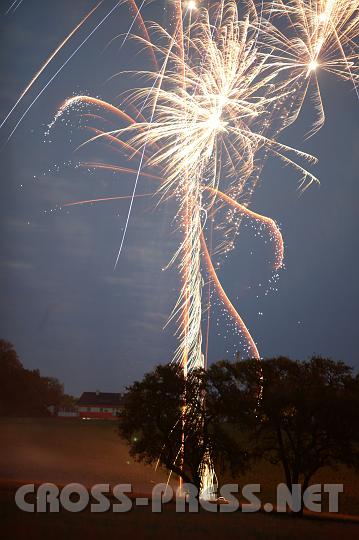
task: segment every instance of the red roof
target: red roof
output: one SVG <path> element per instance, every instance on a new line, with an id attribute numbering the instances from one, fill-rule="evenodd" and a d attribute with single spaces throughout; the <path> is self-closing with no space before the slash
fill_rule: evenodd
<path id="1" fill-rule="evenodd" d="M 123 395 L 120 393 L 115 393 L 93 392 L 84 392 L 79 399 L 77 403 L 80 406 L 95 406 L 112 407 L 116 408 L 120 407 L 123 403 Z"/>

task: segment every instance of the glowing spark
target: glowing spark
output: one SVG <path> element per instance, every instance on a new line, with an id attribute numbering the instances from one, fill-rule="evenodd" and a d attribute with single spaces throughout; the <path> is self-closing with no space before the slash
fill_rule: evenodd
<path id="1" fill-rule="evenodd" d="M 321 13 L 318 18 L 320 22 L 324 22 L 328 20 L 328 17 L 326 13 Z"/>
<path id="2" fill-rule="evenodd" d="M 10 6 L 5 13 L 5 15 L 10 14 L 8 13 L 12 10 L 13 15 L 15 12 L 21 4 L 22 4 L 23 0 L 14 0 Z M 15 5 L 16 4 L 18 5 Z"/>
<path id="3" fill-rule="evenodd" d="M 317 61 L 314 60 L 312 61 L 308 64 L 308 67 L 310 71 L 314 71 L 318 68 L 319 64 Z"/>
<path id="4" fill-rule="evenodd" d="M 203 234 L 201 236 L 201 243 L 205 260 L 209 274 L 213 280 L 218 292 L 219 296 L 225 305 L 228 310 L 230 314 L 235 320 L 241 332 L 245 337 L 248 343 L 248 357 L 259 360 L 260 356 L 257 347 L 244 322 L 233 305 L 229 299 L 222 286 L 215 270 L 212 263 Z"/>
<path id="5" fill-rule="evenodd" d="M 60 67 L 44 86 L 41 90 L 35 97 L 22 115 L 11 132 L 7 140 L 8 142 L 15 132 L 18 127 L 21 123 L 32 107 L 37 101 L 53 81 L 60 73 L 83 46 L 98 29 L 104 23 L 120 4 L 122 0 L 120 0 L 94 28 L 84 39 L 73 52 Z M 1 125 L 6 121 L 14 109 L 18 105 L 19 99 L 11 110 Z M 30 86 L 33 84 L 34 80 L 30 81 Z M 41 69 L 35 77 L 37 77 L 42 70 Z M 29 87 L 25 88 L 25 93 L 26 93 Z M 20 98 L 21 99 L 25 95 L 24 92 Z M 96 5 L 94 9 L 98 9 Z M 45 66 L 49 63 L 47 61 Z"/>
<path id="6" fill-rule="evenodd" d="M 126 200 L 131 199 L 133 198 L 133 194 L 126 196 L 117 196 L 101 198 L 87 200 L 77 201 L 69 203 L 64 204 L 61 206 L 66 207 L 70 207 L 74 206 L 92 204 L 100 202 L 106 202 L 120 200 Z M 135 195 L 135 198 L 140 198 L 147 197 L 152 195 L 154 194 L 151 193 L 147 194 L 141 194 Z"/>
<path id="7" fill-rule="evenodd" d="M 0 128 L 4 125 L 12 113 L 36 81 L 45 70 L 46 68 L 64 46 L 77 31 L 98 8 L 102 4 L 103 0 L 101 0 L 79 23 L 58 46 L 48 58 L 23 91 L 9 112 L 1 123 Z"/>
<path id="8" fill-rule="evenodd" d="M 189 0 L 187 3 L 187 8 L 190 10 L 196 10 L 197 8 L 197 4 L 195 0 Z"/>

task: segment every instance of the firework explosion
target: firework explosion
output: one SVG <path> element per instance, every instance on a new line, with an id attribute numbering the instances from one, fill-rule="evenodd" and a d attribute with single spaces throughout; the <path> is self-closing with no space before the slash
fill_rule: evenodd
<path id="1" fill-rule="evenodd" d="M 140 176 L 153 178 L 158 200 L 171 199 L 176 201 L 177 213 L 174 219 L 182 235 L 182 240 L 169 264 L 177 264 L 181 280 L 180 293 L 171 317 L 177 324 L 178 347 L 173 360 L 182 364 L 185 375 L 191 369 L 207 367 L 208 339 L 211 296 L 215 291 L 246 342 L 246 356 L 260 360 L 260 355 L 247 327 L 226 293 L 218 277 L 212 257 L 232 250 L 243 216 L 266 227 L 275 249 L 274 268 L 279 269 L 283 264 L 284 246 L 280 231 L 274 220 L 251 211 L 249 205 L 266 157 L 271 154 L 298 171 L 301 189 L 306 189 L 316 179 L 304 163 L 316 163 L 315 157 L 280 142 L 281 132 L 297 119 L 307 95 L 315 103 L 311 135 L 323 125 L 325 118 L 317 74 L 321 69 L 350 82 L 357 91 L 358 46 L 355 41 L 359 32 L 358 2 L 354 0 L 275 0 L 258 3 L 247 1 L 238 6 L 235 1 L 202 2 L 171 0 L 168 5 L 171 29 L 167 30 L 155 22 L 145 23 L 141 13 L 145 1 L 139 6 L 132 0 L 123 0 L 133 14 L 133 22 L 124 40 L 135 39 L 148 56 L 148 69 L 132 72 L 141 79 L 137 87 L 121 94 L 121 106 L 116 106 L 90 96 L 74 96 L 64 103 L 56 117 L 71 109 L 96 109 L 96 114 L 86 115 L 93 119 L 115 118 L 118 125 L 108 131 L 86 124 L 91 135 L 84 145 L 97 141 L 106 142 L 128 159 L 128 166 L 124 167 L 116 163 L 85 162 L 82 166 L 134 174 L 135 182 L 117 262 L 123 246 L 137 188 Z M 203 489 L 210 488 L 215 480 L 209 455 L 202 466 Z M 76 30 L 75 28 L 50 57 L 21 95 L 5 121 L 39 75 Z M 223 237 L 213 245 L 213 222 L 217 220 Z M 95 200 L 72 203 L 81 204 L 117 198 L 104 198 Z M 207 328 L 203 337 L 204 313 L 207 313 Z M 203 292 L 205 276 L 208 293 L 205 300 Z M 97 9 L 101 2 L 79 24 L 77 28 Z"/>
<path id="2" fill-rule="evenodd" d="M 311 132 L 312 135 L 325 123 L 325 114 L 317 75 L 319 71 L 325 71 L 345 80 L 351 81 L 359 98 L 357 87 L 358 79 L 358 46 L 355 41 L 359 33 L 358 0 L 293 0 L 286 2 L 273 0 L 267 10 L 273 19 L 279 26 L 275 26 L 268 21 L 263 22 L 263 44 L 267 43 L 271 56 L 272 67 L 282 72 L 286 80 L 287 85 L 299 84 L 302 88 L 300 100 L 297 106 L 296 117 L 300 110 L 309 89 L 315 107 L 315 116 Z M 286 34 L 280 31 L 280 25 L 287 29 Z"/>

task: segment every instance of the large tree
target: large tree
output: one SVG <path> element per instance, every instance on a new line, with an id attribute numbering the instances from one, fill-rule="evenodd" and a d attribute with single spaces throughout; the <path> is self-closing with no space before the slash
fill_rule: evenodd
<path id="1" fill-rule="evenodd" d="M 352 376 L 350 367 L 341 362 L 335 362 L 327 358 L 313 357 L 309 362 L 300 362 L 281 357 L 262 361 L 260 365 L 254 360 L 243 361 L 232 363 L 225 361 L 213 366 L 209 373 L 212 389 L 223 411 L 236 426 L 245 427 L 250 437 L 249 448 L 253 458 L 259 457 L 282 465 L 286 483 L 291 490 L 293 484 L 301 483 L 303 493 L 314 474 L 323 467 L 334 467 L 340 463 L 348 466 L 359 467 L 358 445 L 359 441 L 359 379 Z"/>
<path id="2" fill-rule="evenodd" d="M 214 460 L 217 466 L 222 467 L 229 462 L 234 462 L 233 456 L 235 452 L 238 457 L 236 461 L 237 467 L 245 467 L 245 455 L 222 421 L 216 402 L 206 395 L 207 380 L 205 372 L 193 371 L 185 379 L 182 368 L 171 365 L 159 366 L 128 388 L 124 402 L 124 407 L 119 417 L 119 429 L 121 436 L 127 440 L 130 446 L 130 452 L 137 460 L 152 463 L 158 462 L 188 483 L 193 483 L 200 491 L 201 487 L 201 467 L 208 462 L 209 455 Z"/>

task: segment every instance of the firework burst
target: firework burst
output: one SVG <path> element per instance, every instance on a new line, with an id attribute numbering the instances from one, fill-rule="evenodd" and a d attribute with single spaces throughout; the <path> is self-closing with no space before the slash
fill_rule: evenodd
<path id="1" fill-rule="evenodd" d="M 208 334 L 206 340 L 206 358 L 203 353 L 202 340 L 203 302 L 202 298 L 203 280 L 202 259 L 206 267 L 209 278 L 245 340 L 248 356 L 259 359 L 258 349 L 245 324 L 223 289 L 212 262 L 204 233 L 207 217 L 219 201 L 235 209 L 241 215 L 245 214 L 270 226 L 277 247 L 276 268 L 281 267 L 283 256 L 283 241 L 278 228 L 272 220 L 253 213 L 247 207 L 259 176 L 261 162 L 256 156 L 262 151 L 271 152 L 300 171 L 304 182 L 316 180 L 314 176 L 291 159 L 290 153 L 313 162 L 313 157 L 281 143 L 274 138 L 284 128 L 286 116 L 283 112 L 292 93 L 280 81 L 276 83 L 277 71 L 268 67 L 269 55 L 258 46 L 258 19 L 253 4 L 240 20 L 235 2 L 221 2 L 211 10 L 199 9 L 194 19 L 184 23 L 180 5 L 176 5 L 175 32 L 171 34 L 153 22 L 148 28 L 156 37 L 155 43 L 142 36 L 134 37 L 150 49 L 156 69 L 142 71 L 138 74 L 149 83 L 122 95 L 123 106 L 120 108 L 87 96 L 77 96 L 64 103 L 63 110 L 80 103 L 93 104 L 113 114 L 128 125 L 106 132 L 91 129 L 95 134 L 88 142 L 104 139 L 126 151 L 130 160 L 140 160 L 132 172 L 136 175 L 135 189 L 140 173 L 151 174 L 158 180 L 157 194 L 161 198 L 175 198 L 178 203 L 177 218 L 184 237 L 170 263 L 177 262 L 182 281 L 181 291 L 171 318 L 177 320 L 179 345 L 173 360 L 182 363 L 185 375 L 189 370 L 205 367 L 208 353 Z M 203 489 L 209 491 L 216 480 L 209 454 L 202 464 Z M 228 251 L 232 245 L 226 233 L 219 251 Z M 272 128 L 272 118 L 280 108 L 282 121 Z M 95 167 L 108 167 L 108 164 L 90 164 Z M 129 109 L 134 112 L 134 117 L 127 114 Z M 180 450 L 178 460 L 184 455 Z M 187 6 L 193 12 L 194 6 Z"/>
<path id="2" fill-rule="evenodd" d="M 291 108 L 293 90 L 286 87 L 278 77 L 278 71 L 268 64 L 270 56 L 261 46 L 258 33 L 258 18 L 253 4 L 249 4 L 243 18 L 239 18 L 236 2 L 220 2 L 211 9 L 196 9 L 196 16 L 192 19 L 193 5 L 188 7 L 190 17 L 183 16 L 180 3 L 175 3 L 174 31 L 172 35 L 156 23 L 149 24 L 149 32 L 157 37 L 155 43 L 143 36 L 134 37 L 151 52 L 155 69 L 140 71 L 139 76 L 148 83 L 122 94 L 122 107 L 118 108 L 90 97 L 77 96 L 64 103 L 63 110 L 75 104 L 89 103 L 116 115 L 125 125 L 117 129 L 105 132 L 96 130 L 88 142 L 104 139 L 126 151 L 131 162 L 138 161 L 133 169 L 136 179 L 130 211 L 140 173 L 153 174 L 158 180 L 157 194 L 161 198 L 175 198 L 178 204 L 177 218 L 182 231 L 183 239 L 170 263 L 177 262 L 182 281 L 181 291 L 171 317 L 177 321 L 179 345 L 173 359 L 181 363 L 185 374 L 190 370 L 205 367 L 207 360 L 203 353 L 202 341 L 203 303 L 202 297 L 203 281 L 202 260 L 205 264 L 210 280 L 247 343 L 247 356 L 259 359 L 258 349 L 245 324 L 223 289 L 211 260 L 211 253 L 207 246 L 204 232 L 207 218 L 219 201 L 243 213 L 251 214 L 247 207 L 259 176 L 261 166 L 260 153 L 271 152 L 300 171 L 304 184 L 317 179 L 294 161 L 290 154 L 314 162 L 313 157 L 281 143 L 275 138 L 285 126 L 287 116 Z M 276 267 L 281 266 L 283 255 L 283 244 L 281 235 L 274 222 L 256 214 L 255 219 L 271 225 L 277 248 Z M 209 454 L 202 467 L 203 489 L 209 490 L 216 480 Z M 220 251 L 228 251 L 232 245 L 226 233 Z M 280 121 L 272 119 L 281 110 Z M 109 166 L 105 164 L 91 164 L 100 167 Z M 178 460 L 184 455 L 180 450 Z"/>
<path id="3" fill-rule="evenodd" d="M 119 4 L 128 4 L 133 15 L 133 22 L 123 41 L 134 38 L 149 55 L 148 69 L 132 72 L 141 79 L 134 89 L 123 92 L 119 107 L 88 95 L 75 96 L 65 101 L 56 118 L 71 109 L 96 109 L 96 114 L 85 113 L 92 120 L 104 120 L 108 115 L 116 123 L 114 129 L 105 131 L 94 125 L 85 124 L 92 136 L 83 144 L 106 142 L 128 159 L 128 164 L 88 162 L 83 166 L 134 174 L 135 182 L 117 261 L 122 250 L 134 200 L 140 176 L 153 178 L 158 200 L 174 199 L 177 204 L 176 220 L 183 237 L 169 264 L 177 264 L 181 279 L 181 290 L 170 320 L 177 321 L 178 347 L 173 360 L 182 364 L 184 372 L 207 365 L 211 291 L 216 291 L 246 343 L 246 355 L 259 360 L 260 354 L 246 325 L 224 290 L 212 261 L 213 254 L 225 253 L 232 249 L 243 215 L 267 228 L 275 247 L 274 268 L 279 269 L 283 263 L 284 247 L 280 230 L 273 220 L 252 211 L 249 207 L 266 156 L 273 155 L 298 171 L 302 190 L 318 179 L 307 169 L 306 163 L 316 163 L 316 157 L 280 142 L 281 132 L 298 117 L 308 91 L 312 88 L 316 111 L 311 133 L 323 126 L 325 117 L 317 75 L 321 69 L 357 85 L 359 16 L 357 0 L 273 0 L 260 3 L 260 10 L 252 0 L 241 3 L 240 11 L 235 1 L 203 2 L 172 0 L 169 4 L 171 30 L 154 23 L 144 23 L 141 12 L 146 0 L 138 7 L 134 0 L 121 0 L 92 31 L 91 35 Z M 34 82 L 75 32 L 102 3 L 101 1 L 63 41 L 28 85 L 3 123 L 7 120 Z M 202 466 L 203 487 L 208 488 L 213 484 L 214 474 L 209 454 Z M 215 247 L 212 241 L 213 222 L 226 208 L 220 227 L 223 236 Z M 207 315 L 206 344 L 203 348 L 202 329 L 205 311 Z M 208 295 L 206 303 L 202 295 L 205 274 L 208 278 Z M 104 197 L 96 201 L 113 200 L 117 197 Z M 97 202 L 92 200 L 72 203 L 83 204 Z M 128 78 L 129 74 L 122 71 L 118 76 Z"/>
<path id="4" fill-rule="evenodd" d="M 315 107 L 315 116 L 310 134 L 313 134 L 321 128 L 325 121 L 325 116 L 318 78 L 318 73 L 324 71 L 342 79 L 351 81 L 358 97 L 358 69 L 359 49 L 356 40 L 359 33 L 359 6 L 357 0 L 291 0 L 287 2 L 280 0 L 275 0 L 267 3 L 266 13 L 271 16 L 271 21 L 267 20 L 263 22 L 261 40 L 265 48 L 266 44 L 271 55 L 272 68 L 277 69 L 284 77 L 286 86 L 297 85 L 299 95 L 299 99 L 293 119 L 297 117 L 306 96 L 309 90 Z"/>
<path id="5" fill-rule="evenodd" d="M 198 9 L 195 19 L 181 25 L 172 35 L 155 23 L 151 23 L 149 30 L 156 35 L 156 43 L 150 42 L 143 37 L 134 36 L 155 54 L 158 69 L 138 72 L 149 84 L 122 94 L 123 107 L 119 108 L 91 97 L 76 96 L 64 103 L 63 109 L 82 103 L 92 104 L 110 113 L 115 113 L 125 126 L 106 132 L 95 130 L 89 142 L 104 139 L 128 152 L 130 160 L 140 160 L 133 173 L 152 174 L 159 180 L 157 192 L 161 199 L 171 197 L 178 201 L 178 217 L 183 233 L 183 240 L 171 262 L 177 261 L 184 285 L 172 315 L 179 320 L 179 346 L 174 359 L 184 362 L 185 370 L 204 366 L 202 350 L 202 286 L 201 253 L 205 247 L 204 230 L 207 216 L 219 201 L 236 209 L 240 215 L 251 214 L 247 207 L 257 181 L 262 163 L 257 157 L 262 152 L 270 152 L 300 171 L 303 182 L 307 184 L 317 179 L 293 159 L 292 155 L 314 162 L 314 157 L 278 142 L 275 137 L 285 125 L 287 115 L 282 111 L 290 110 L 293 91 L 284 87 L 282 80 L 275 81 L 278 74 L 269 63 L 270 56 L 261 49 L 258 37 L 258 21 L 253 4 L 240 20 L 235 1 L 217 4 L 212 10 Z M 279 230 L 272 221 L 252 213 L 255 219 L 270 225 L 277 248 L 276 268 L 282 264 L 283 244 Z M 247 355 L 259 358 L 259 352 L 238 313 L 236 319 L 248 345 Z M 218 291 L 233 315 L 234 309 L 225 296 L 208 258 L 204 255 L 204 261 Z M 228 251 L 232 245 L 226 233 L 219 251 Z M 129 108 L 134 112 L 135 118 L 125 112 Z M 105 164 L 91 164 L 95 167 L 110 167 Z M 283 112 L 278 122 L 278 110 Z"/>

